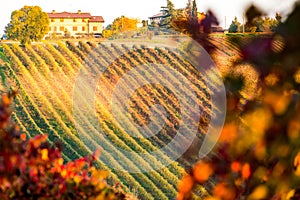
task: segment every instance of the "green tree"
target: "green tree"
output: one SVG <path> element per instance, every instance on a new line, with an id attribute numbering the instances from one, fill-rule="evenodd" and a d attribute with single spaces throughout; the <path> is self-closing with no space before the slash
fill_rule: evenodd
<path id="1" fill-rule="evenodd" d="M 21 42 L 21 44 L 29 44 L 33 41 L 38 41 L 40 40 L 48 33 L 49 29 L 49 23 L 50 25 L 49 19 L 47 13 L 43 12 L 41 8 L 38 6 L 25 6 L 19 10 L 16 10 L 12 12 L 11 16 L 11 20 L 5 29 L 5 32 L 9 40 L 10 39 L 17 40 Z"/>
<path id="2" fill-rule="evenodd" d="M 189 0 L 186 7 L 186 15 L 189 19 L 190 17 L 191 22 L 195 22 L 196 21 L 197 23 L 198 18 L 198 14 L 196 0 L 190 1 L 192 0 Z"/>
<path id="3" fill-rule="evenodd" d="M 167 28 L 171 28 L 173 26 L 171 25 L 176 15 L 176 10 L 172 1 L 171 0 L 167 0 L 167 6 L 165 7 L 160 7 L 162 8 L 161 12 L 163 12 L 165 14 L 164 19 L 160 22 L 160 26 L 167 27 Z"/>
<path id="4" fill-rule="evenodd" d="M 234 33 L 238 32 L 240 26 L 240 22 L 239 24 L 237 17 L 235 17 L 230 26 L 228 30 L 230 33 Z"/>
<path id="5" fill-rule="evenodd" d="M 198 12 L 197 7 L 196 0 L 194 0 L 192 6 L 192 11 L 191 15 L 194 21 L 195 19 L 197 23 L 198 19 Z"/>

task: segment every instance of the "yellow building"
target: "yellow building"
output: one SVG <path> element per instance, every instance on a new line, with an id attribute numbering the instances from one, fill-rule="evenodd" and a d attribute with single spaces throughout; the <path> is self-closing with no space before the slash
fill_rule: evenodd
<path id="1" fill-rule="evenodd" d="M 92 17 L 90 13 L 83 13 L 79 9 L 77 13 L 63 12 L 55 12 L 55 10 L 54 10 L 50 13 L 48 13 L 48 18 L 49 16 L 50 22 L 49 32 L 46 36 L 56 35 L 57 36 L 69 36 L 78 37 L 86 35 L 97 35 L 102 34 L 104 20 L 102 16 L 93 16 Z"/>

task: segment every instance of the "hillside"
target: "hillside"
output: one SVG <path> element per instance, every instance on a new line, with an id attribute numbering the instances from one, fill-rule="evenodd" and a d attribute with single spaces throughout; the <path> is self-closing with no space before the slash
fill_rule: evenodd
<path id="1" fill-rule="evenodd" d="M 97 149 L 102 147 L 102 153 L 96 165 L 110 172 L 110 184 L 120 183 L 125 191 L 132 192 L 142 199 L 172 199 L 176 198 L 178 181 L 198 158 L 198 152 L 212 118 L 211 89 L 205 82 L 205 74 L 201 74 L 185 59 L 178 54 L 165 47 L 150 47 L 107 42 L 98 44 L 88 41 L 75 43 L 69 41 L 64 42 L 35 44 L 23 47 L 16 44 L 1 44 L 0 49 L 2 72 L 5 77 L 5 83 L 1 87 L 10 88 L 17 88 L 19 93 L 15 100 L 15 111 L 12 116 L 29 138 L 37 134 L 48 134 L 50 143 L 62 142 L 65 162 L 79 158 L 91 153 Z M 171 90 L 159 84 L 146 84 L 138 88 L 139 82 L 129 82 L 122 78 L 137 66 L 142 66 L 148 63 L 170 65 L 172 69 L 181 74 L 189 81 L 197 98 L 196 102 L 201 111 L 200 122 L 196 124 L 197 137 L 186 153 L 174 162 L 171 155 L 176 156 L 176 151 L 171 148 L 166 150 L 169 154 L 158 153 L 158 158 L 148 153 L 167 146 L 175 138 L 184 117 L 186 121 L 193 121 L 193 116 L 184 113 L 181 106 L 190 110 L 194 110 L 189 99 L 191 94 L 181 94 L 185 103 Z M 216 37 L 211 40 L 218 48 L 212 56 L 222 75 L 230 72 L 230 63 L 238 56 L 238 52 L 234 44 L 221 37 Z M 153 67 L 146 70 L 135 71 L 137 77 L 141 77 L 141 82 L 148 78 L 154 82 L 167 82 L 177 88 L 181 86 L 172 84 L 178 82 L 176 74 Z M 129 126 L 128 119 L 142 127 L 146 134 L 151 134 L 151 130 L 147 130 L 147 125 L 151 124 L 154 128 L 163 126 L 155 136 L 144 137 L 140 129 Z M 248 77 L 248 86 L 245 99 L 250 98 L 255 92 L 255 73 L 251 73 L 254 77 Z M 79 74 L 92 75 L 87 82 L 77 82 Z M 128 114 L 110 104 L 122 106 L 124 102 L 128 103 Z M 91 87 L 84 87 L 94 83 L 93 80 L 99 80 L 93 91 Z M 159 113 L 158 119 L 151 117 L 153 110 Z M 161 124 L 162 119 L 159 118 L 162 113 L 168 115 L 164 119 L 165 123 Z M 95 93 L 96 99 L 89 99 L 91 91 Z M 74 100 L 80 106 L 79 110 L 74 109 Z M 193 133 L 194 128 L 188 127 L 185 131 Z M 134 92 L 131 97 L 126 96 L 127 92 Z M 205 190 L 200 187 L 201 194 L 205 196 Z M 81 112 L 83 110 L 89 113 L 95 113 L 95 116 Z M 116 122 L 114 114 L 119 116 L 120 120 Z M 160 109 L 156 104 L 164 108 L 164 113 Z M 88 84 L 80 88 L 81 83 Z M 173 145 L 181 146 L 182 142 Z M 125 173 L 130 169 L 133 173 Z M 171 164 L 165 168 L 165 163 Z M 243 70 L 237 73 L 244 74 Z M 122 84 L 117 83 L 122 80 Z"/>

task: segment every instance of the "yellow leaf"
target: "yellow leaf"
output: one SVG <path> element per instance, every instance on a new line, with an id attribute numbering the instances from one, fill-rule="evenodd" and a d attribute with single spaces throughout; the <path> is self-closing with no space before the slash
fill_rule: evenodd
<path id="1" fill-rule="evenodd" d="M 108 175 L 107 171 L 101 170 L 96 170 L 92 171 L 92 176 L 95 178 L 102 180 L 106 178 L 107 178 Z"/>
<path id="2" fill-rule="evenodd" d="M 299 153 L 295 156 L 294 161 L 294 166 L 296 169 L 295 174 L 298 176 L 300 176 L 300 152 L 297 152 Z"/>
<path id="3" fill-rule="evenodd" d="M 67 173 L 66 169 L 63 169 L 61 172 L 61 176 L 64 177 L 66 177 Z"/>
<path id="4" fill-rule="evenodd" d="M 41 159 L 45 161 L 47 161 L 49 159 L 48 156 L 48 149 L 42 149 L 41 152 Z"/>
<path id="5" fill-rule="evenodd" d="M 77 184 L 81 182 L 82 178 L 81 176 L 77 175 L 75 175 L 74 178 L 74 182 Z"/>
<path id="6" fill-rule="evenodd" d="M 265 185 L 261 185 L 257 187 L 254 190 L 247 199 L 249 200 L 256 199 L 266 199 L 266 198 L 268 194 L 268 189 Z"/>
<path id="7" fill-rule="evenodd" d="M 58 164 L 61 165 L 63 164 L 63 158 L 58 158 L 57 161 Z"/>
<path id="8" fill-rule="evenodd" d="M 287 193 L 289 194 L 287 194 L 285 199 L 289 200 L 289 199 L 293 198 L 295 194 L 295 190 L 292 190 Z"/>

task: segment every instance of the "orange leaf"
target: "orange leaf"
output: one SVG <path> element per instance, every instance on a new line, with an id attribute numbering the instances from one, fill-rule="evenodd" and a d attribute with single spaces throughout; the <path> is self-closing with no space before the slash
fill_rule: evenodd
<path id="1" fill-rule="evenodd" d="M 242 178 L 247 179 L 250 177 L 251 173 L 250 165 L 247 163 L 245 163 L 242 168 Z"/>
<path id="2" fill-rule="evenodd" d="M 194 183 L 194 181 L 193 177 L 192 177 L 189 175 L 185 175 L 181 180 L 179 183 L 178 188 L 180 193 L 186 194 L 190 192 L 193 187 Z"/>
<path id="3" fill-rule="evenodd" d="M 213 196 L 216 197 L 217 197 L 223 200 L 235 200 L 236 193 L 234 189 L 230 187 L 229 187 L 224 183 L 219 183 L 214 187 L 213 192 Z"/>
<path id="4" fill-rule="evenodd" d="M 197 163 L 194 167 L 193 172 L 193 177 L 194 175 L 195 180 L 201 183 L 205 182 L 210 177 L 213 172 L 213 170 L 212 166 L 208 163 L 202 162 Z"/>
<path id="5" fill-rule="evenodd" d="M 26 141 L 26 134 L 22 133 L 24 134 L 20 134 L 20 138 L 22 141 Z"/>
<path id="6" fill-rule="evenodd" d="M 2 96 L 2 101 L 4 106 L 6 106 L 10 105 L 11 101 L 7 94 L 5 93 L 3 93 Z"/>
<path id="7" fill-rule="evenodd" d="M 222 132 L 221 133 L 219 141 L 222 142 L 226 142 L 230 143 L 235 140 L 238 134 L 238 128 L 236 124 L 234 123 L 227 123 L 223 128 Z"/>
<path id="8" fill-rule="evenodd" d="M 235 161 L 231 163 L 231 169 L 232 171 L 237 173 L 238 172 L 239 172 L 241 168 L 241 164 L 237 161 Z"/>

